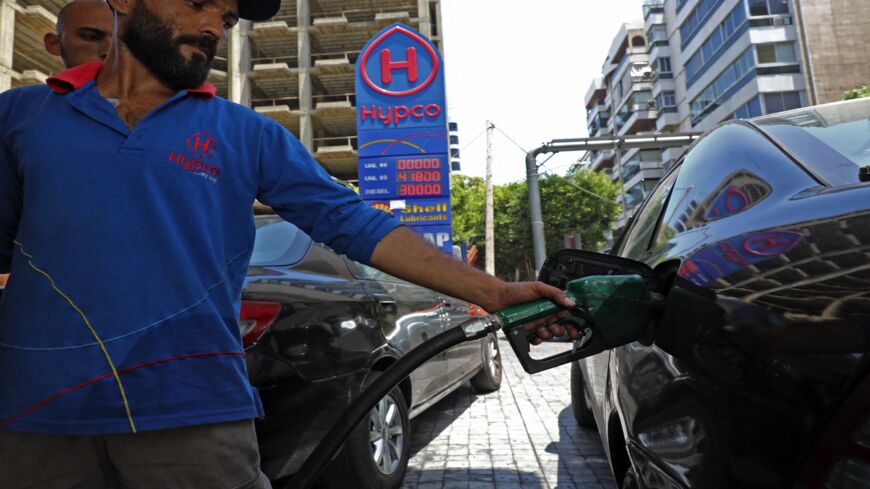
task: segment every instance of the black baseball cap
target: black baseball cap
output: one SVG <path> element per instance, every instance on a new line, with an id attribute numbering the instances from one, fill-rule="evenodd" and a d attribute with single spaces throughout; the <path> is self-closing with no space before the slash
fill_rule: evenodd
<path id="1" fill-rule="evenodd" d="M 238 4 L 239 8 L 239 18 L 255 21 L 261 21 L 266 20 L 274 16 L 280 8 L 281 4 L 281 0 L 239 0 Z"/>

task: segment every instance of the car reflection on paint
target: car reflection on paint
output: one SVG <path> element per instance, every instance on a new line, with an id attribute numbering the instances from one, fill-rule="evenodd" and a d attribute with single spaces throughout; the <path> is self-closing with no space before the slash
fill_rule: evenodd
<path id="1" fill-rule="evenodd" d="M 284 478 L 296 472 L 311 451 L 364 386 L 412 348 L 454 326 L 485 312 L 476 306 L 403 281 L 334 253 L 277 216 L 257 216 L 255 246 L 242 297 L 240 321 L 246 352 L 249 380 L 259 390 L 266 416 L 256 423 L 264 473 L 274 480 Z M 496 339 L 492 336 L 479 341 L 461 344 L 429 360 L 387 396 L 349 439 L 341 453 L 324 473 L 326 487 L 395 488 L 401 485 L 410 452 L 409 420 L 469 380 L 476 389 L 483 392 L 498 390 L 502 378 L 501 360 Z"/>
<path id="2" fill-rule="evenodd" d="M 792 111 L 749 121 L 732 121 L 719 126 L 694 144 L 666 175 L 626 227 L 612 254 L 632 261 L 612 267 L 607 273 L 641 273 L 655 291 L 667 294 L 667 305 L 647 338 L 577 362 L 572 369 L 573 410 L 580 424 L 598 427 L 614 474 L 622 488 L 870 488 L 870 336 L 870 185 L 859 178 L 859 170 L 870 167 L 870 98 Z M 551 267 L 543 269 L 541 278 L 557 285 L 576 277 Z"/>

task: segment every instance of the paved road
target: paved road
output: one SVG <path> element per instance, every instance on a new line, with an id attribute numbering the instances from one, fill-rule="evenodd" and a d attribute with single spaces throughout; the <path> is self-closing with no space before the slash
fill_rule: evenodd
<path id="1" fill-rule="evenodd" d="M 569 365 L 530 376 L 523 371 L 507 342 L 502 339 L 500 345 L 504 361 L 504 377 L 500 391 L 485 395 L 476 395 L 468 383 L 412 421 L 412 454 L 403 489 L 568 489 L 572 488 L 611 489 L 615 487 L 597 431 L 578 428 L 570 409 Z"/>

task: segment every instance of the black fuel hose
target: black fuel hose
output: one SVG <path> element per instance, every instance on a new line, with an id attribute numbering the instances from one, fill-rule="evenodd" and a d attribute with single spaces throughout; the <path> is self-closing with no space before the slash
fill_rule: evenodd
<path id="1" fill-rule="evenodd" d="M 421 344 L 402 357 L 364 389 L 302 464 L 300 470 L 284 485 L 284 489 L 310 489 L 317 480 L 325 467 L 341 447 L 350 434 L 378 402 L 415 369 L 434 356 L 460 343 L 477 339 L 482 336 L 469 336 L 461 325 L 442 333 Z"/>

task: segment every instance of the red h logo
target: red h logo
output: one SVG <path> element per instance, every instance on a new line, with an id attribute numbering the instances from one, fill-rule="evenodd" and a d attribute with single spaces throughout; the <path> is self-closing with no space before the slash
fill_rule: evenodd
<path id="1" fill-rule="evenodd" d="M 359 76 L 364 84 L 378 94 L 395 97 L 409 96 L 423 91 L 435 82 L 440 69 L 440 60 L 434 46 L 419 34 L 401 25 L 395 25 L 384 30 L 366 45 L 357 63 Z M 409 88 L 402 90 L 390 90 L 388 87 L 393 80 L 393 75 L 395 70 L 407 70 L 407 79 Z M 395 41 L 391 45 L 395 50 L 404 49 L 406 58 L 393 61 L 391 50 L 381 45 L 391 39 Z"/>
<path id="2" fill-rule="evenodd" d="M 753 236 L 746 239 L 743 244 L 744 250 L 754 255 L 769 257 L 783 254 L 791 250 L 803 237 L 802 233 L 791 231 L 771 231 Z"/>
<path id="3" fill-rule="evenodd" d="M 213 137 L 208 132 L 202 132 L 196 133 L 188 137 L 186 144 L 189 151 L 200 157 L 207 157 L 212 156 L 215 152 L 217 144 Z"/>
<path id="4" fill-rule="evenodd" d="M 400 69 L 406 69 L 408 73 L 408 81 L 411 83 L 416 83 L 418 79 L 418 67 L 417 52 L 415 47 L 408 47 L 406 50 L 406 60 L 394 62 L 391 59 L 391 52 L 388 48 L 381 51 L 381 77 L 383 85 L 392 83 L 392 71 Z"/>

